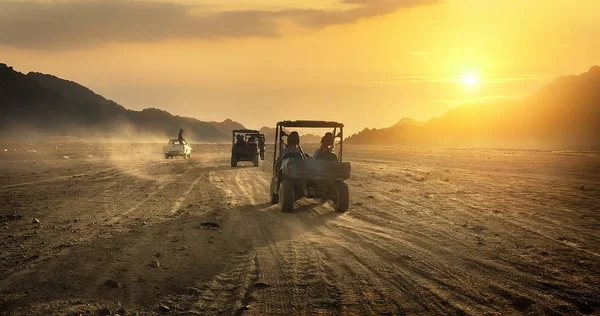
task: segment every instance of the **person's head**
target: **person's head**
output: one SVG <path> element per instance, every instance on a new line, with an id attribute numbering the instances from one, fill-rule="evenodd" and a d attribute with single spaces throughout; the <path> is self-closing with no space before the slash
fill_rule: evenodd
<path id="1" fill-rule="evenodd" d="M 327 132 L 322 138 L 321 143 L 321 147 L 325 148 L 326 147 L 332 147 L 334 143 L 334 138 L 332 133 L 331 132 Z"/>
<path id="2" fill-rule="evenodd" d="M 300 141 L 298 132 L 294 131 L 292 131 L 288 136 L 287 140 L 288 146 L 294 146 L 298 145 Z"/>
<path id="3" fill-rule="evenodd" d="M 244 141 L 244 136 L 239 134 L 236 136 L 236 140 L 242 142 L 240 141 Z"/>
<path id="4" fill-rule="evenodd" d="M 180 132 L 183 133 L 185 131 L 182 129 L 180 129 Z"/>

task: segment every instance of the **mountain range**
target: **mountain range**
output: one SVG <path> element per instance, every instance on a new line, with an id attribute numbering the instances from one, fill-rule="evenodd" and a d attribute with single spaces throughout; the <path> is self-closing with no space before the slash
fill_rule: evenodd
<path id="1" fill-rule="evenodd" d="M 119 139 L 131 141 L 146 139 L 165 141 L 165 138 L 176 138 L 180 127 L 186 131 L 184 135 L 189 141 L 218 142 L 229 140 L 229 136 L 210 123 L 187 117 L 176 116 L 159 109 L 151 108 L 138 111 L 129 110 L 111 100 L 108 100 L 82 85 L 50 75 L 32 72 L 25 75 L 4 64 L 0 64 L 0 135 L 7 137 L 60 136 L 70 136 L 91 139 Z"/>
<path id="2" fill-rule="evenodd" d="M 446 112 L 443 116 L 424 122 L 418 122 L 412 119 L 403 119 L 391 127 L 379 129 L 366 129 L 345 139 L 348 144 L 363 144 L 453 147 L 478 147 L 543 149 L 600 150 L 600 66 L 593 66 L 586 72 L 579 75 L 566 76 L 558 78 L 531 95 L 519 100 L 490 103 L 478 103 L 465 104 Z"/>
<path id="3" fill-rule="evenodd" d="M 347 138 L 346 142 L 350 144 L 362 144 L 453 147 L 501 147 L 506 148 L 600 150 L 600 66 L 593 66 L 583 74 L 558 78 L 531 95 L 519 100 L 490 103 L 469 103 L 452 109 L 440 117 L 424 122 L 405 117 L 391 127 L 379 129 L 366 129 Z M 0 136 L 9 137 L 54 136 L 71 136 L 92 139 L 119 139 L 134 141 L 140 137 L 161 141 L 176 137 L 179 128 L 184 128 L 186 139 L 197 142 L 227 142 L 231 140 L 231 130 L 245 128 L 243 124 L 229 119 L 219 122 L 206 122 L 193 118 L 177 116 L 159 109 L 151 108 L 140 111 L 129 110 L 113 101 L 108 100 L 82 85 L 50 75 L 33 72 L 23 74 L 4 64 L 0 64 Z M 319 143 L 320 135 L 306 134 L 301 136 L 301 143 Z M 275 133 L 274 128 L 264 126 L 259 130 L 267 136 L 267 142 L 271 143 Z"/>

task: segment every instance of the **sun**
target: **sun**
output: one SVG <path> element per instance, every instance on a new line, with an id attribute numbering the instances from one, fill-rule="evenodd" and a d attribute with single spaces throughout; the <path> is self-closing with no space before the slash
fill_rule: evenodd
<path id="1" fill-rule="evenodd" d="M 475 74 L 467 74 L 467 75 L 461 78 L 461 82 L 468 88 L 472 88 L 476 87 L 479 83 L 479 79 L 477 75 Z"/>

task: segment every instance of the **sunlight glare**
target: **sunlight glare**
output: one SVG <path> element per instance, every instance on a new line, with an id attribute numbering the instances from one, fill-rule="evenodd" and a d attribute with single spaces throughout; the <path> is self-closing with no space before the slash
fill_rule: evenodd
<path id="1" fill-rule="evenodd" d="M 479 79 L 477 75 L 473 74 L 469 74 L 465 76 L 461 79 L 461 80 L 464 85 L 469 88 L 472 88 L 478 85 L 479 83 Z"/>

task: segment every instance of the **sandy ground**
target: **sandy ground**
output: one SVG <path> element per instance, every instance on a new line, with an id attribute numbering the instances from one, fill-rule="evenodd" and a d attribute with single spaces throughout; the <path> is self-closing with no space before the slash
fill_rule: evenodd
<path id="1" fill-rule="evenodd" d="M 337 214 L 329 205 L 310 200 L 299 200 L 295 212 L 287 215 L 268 203 L 269 170 L 268 160 L 259 169 L 243 163 L 237 168 L 229 167 L 229 146 L 196 145 L 192 159 L 162 159 L 161 145 L 60 142 L 52 141 L 0 145 L 0 315 L 100 314 L 247 315 L 292 315 L 471 314 L 475 315 L 546 314 L 599 314 L 600 302 L 600 156 L 596 153 L 346 147 L 345 158 L 353 164 L 350 184 L 351 208 L 346 214 Z"/>

